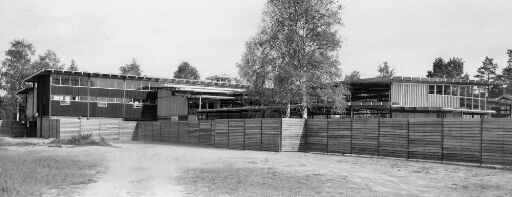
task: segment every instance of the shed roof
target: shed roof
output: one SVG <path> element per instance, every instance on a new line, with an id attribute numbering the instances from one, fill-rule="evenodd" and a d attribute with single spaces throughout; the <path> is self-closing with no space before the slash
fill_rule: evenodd
<path id="1" fill-rule="evenodd" d="M 398 83 L 417 83 L 440 84 L 450 84 L 471 85 L 495 85 L 500 83 L 493 82 L 489 82 L 482 80 L 469 80 L 465 79 L 443 78 L 434 78 L 412 77 L 408 77 L 396 76 L 398 77 L 386 78 L 367 78 L 354 81 L 350 82 L 351 83 L 369 83 L 386 84 L 390 84 L 395 82 Z"/>
<path id="2" fill-rule="evenodd" d="M 35 73 L 24 80 L 26 82 L 33 82 L 39 77 L 49 75 L 53 73 L 56 74 L 80 75 L 87 76 L 92 76 L 105 77 L 125 79 L 132 79 L 145 80 L 156 81 L 164 83 L 175 84 L 182 84 L 202 86 L 225 87 L 245 88 L 248 87 L 246 84 L 238 83 L 234 83 L 218 82 L 207 80 L 196 80 L 186 79 L 166 78 L 162 78 L 146 76 L 125 75 L 119 74 L 113 74 L 92 72 L 76 71 L 70 71 L 51 69 L 45 69 Z"/>

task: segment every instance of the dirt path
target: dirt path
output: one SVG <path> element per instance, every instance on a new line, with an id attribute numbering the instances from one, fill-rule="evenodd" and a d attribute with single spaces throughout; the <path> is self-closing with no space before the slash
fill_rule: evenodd
<path id="1" fill-rule="evenodd" d="M 340 187 L 324 188 L 326 190 L 349 190 L 364 196 L 474 196 L 507 196 L 512 195 L 512 171 L 426 162 L 418 162 L 399 159 L 370 158 L 300 153 L 280 153 L 230 150 L 158 144 L 118 144 L 119 148 L 91 147 L 78 148 L 70 153 L 76 154 L 82 152 L 104 154 L 106 167 L 106 172 L 97 178 L 98 182 L 87 185 L 70 196 L 110 196 L 190 196 L 195 183 L 182 186 L 178 177 L 187 169 L 201 169 L 214 167 L 231 166 L 254 169 L 274 169 L 292 177 L 296 175 L 304 177 L 312 176 L 321 177 L 325 183 L 332 183 L 332 178 L 343 177 L 347 184 L 344 189 Z M 226 181 L 236 190 L 239 183 Z M 296 188 L 302 188 L 300 184 Z"/>

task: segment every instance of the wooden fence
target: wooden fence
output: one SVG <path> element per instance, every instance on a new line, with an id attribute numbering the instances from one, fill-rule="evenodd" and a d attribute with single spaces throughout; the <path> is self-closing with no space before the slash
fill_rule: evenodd
<path id="1" fill-rule="evenodd" d="M 174 143 L 178 143 L 207 146 L 218 148 L 224 148 L 244 150 L 271 151 L 302 151 L 304 146 L 301 142 L 304 124 L 304 120 L 298 119 L 218 119 L 216 120 L 184 121 L 173 121 L 139 122 L 136 131 L 138 141 Z"/>
<path id="2" fill-rule="evenodd" d="M 0 120 L 0 137 L 24 137 L 25 135 L 26 130 L 25 126 L 21 123 L 15 121 L 9 120 Z"/>
<path id="3" fill-rule="evenodd" d="M 102 137 L 108 140 L 124 141 L 127 142 L 134 140 L 134 133 L 136 129 L 138 123 L 133 121 L 124 121 L 121 119 L 92 119 L 88 120 L 84 119 L 50 119 L 53 121 L 57 121 L 51 125 L 57 125 L 59 134 L 54 138 L 68 139 L 75 135 L 82 133 L 91 133 L 95 138 Z M 43 131 L 46 130 L 43 126 Z"/>
<path id="4" fill-rule="evenodd" d="M 512 165 L 512 120 L 506 119 L 328 119 L 307 119 L 306 124 L 305 152 L 320 152 L 367 155 L 402 158 L 460 162 L 505 165 Z"/>

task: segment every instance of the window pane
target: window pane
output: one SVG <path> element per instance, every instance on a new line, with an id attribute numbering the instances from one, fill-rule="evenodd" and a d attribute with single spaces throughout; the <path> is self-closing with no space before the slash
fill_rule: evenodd
<path id="1" fill-rule="evenodd" d="M 149 88 L 149 82 L 145 81 L 143 82 L 142 83 L 142 89 L 145 90 L 149 90 L 150 86 Z"/>
<path id="2" fill-rule="evenodd" d="M 81 101 L 87 101 L 88 97 L 86 96 L 80 96 L 79 99 Z"/>
<path id="3" fill-rule="evenodd" d="M 91 96 L 90 99 L 91 102 L 97 102 L 97 97 Z"/>
<path id="4" fill-rule="evenodd" d="M 116 88 L 119 89 L 124 89 L 124 84 L 123 80 L 116 80 Z"/>
<path id="5" fill-rule="evenodd" d="M 108 88 L 116 88 L 116 81 L 112 79 L 106 79 L 108 84 Z"/>
<path id="6" fill-rule="evenodd" d="M 429 85 L 428 94 L 435 94 L 435 85 Z"/>
<path id="7" fill-rule="evenodd" d="M 60 100 L 60 96 L 58 95 L 52 95 L 51 98 L 51 100 Z"/>
<path id="8" fill-rule="evenodd" d="M 129 80 L 127 80 L 126 83 L 126 89 L 131 89 L 129 90 L 134 89 L 133 86 L 133 81 Z"/>
<path id="9" fill-rule="evenodd" d="M 452 95 L 454 96 L 458 96 L 459 92 L 459 86 L 452 86 Z"/>
<path id="10" fill-rule="evenodd" d="M 123 98 L 115 98 L 115 102 L 118 103 L 123 103 Z"/>
<path id="11" fill-rule="evenodd" d="M 115 98 L 108 97 L 107 100 L 107 102 L 114 103 L 115 102 Z"/>
<path id="12" fill-rule="evenodd" d="M 60 76 L 52 76 L 52 85 L 60 85 Z"/>
<path id="13" fill-rule="evenodd" d="M 74 86 L 79 86 L 79 78 L 77 77 L 71 77 L 71 85 Z"/>
<path id="14" fill-rule="evenodd" d="M 472 86 L 473 90 L 472 88 L 473 97 L 478 98 L 479 94 L 479 90 L 477 86 Z"/>
<path id="15" fill-rule="evenodd" d="M 98 80 L 97 78 L 92 78 L 90 79 L 91 87 L 99 87 Z"/>
<path id="16" fill-rule="evenodd" d="M 450 85 L 445 85 L 444 87 L 444 91 L 443 95 L 451 95 L 451 89 Z"/>
<path id="17" fill-rule="evenodd" d="M 89 79 L 85 78 L 81 77 L 83 78 L 79 78 L 80 84 L 80 86 L 88 86 L 88 80 Z"/>
<path id="18" fill-rule="evenodd" d="M 438 95 L 442 95 L 443 93 L 443 85 L 436 85 L 436 94 Z"/>
<path id="19" fill-rule="evenodd" d="M 98 107 L 107 107 L 107 103 L 105 102 L 98 102 Z"/>
<path id="20" fill-rule="evenodd" d="M 70 85 L 71 83 L 70 77 L 68 76 L 61 76 L 61 85 Z"/>
<path id="21" fill-rule="evenodd" d="M 108 81 L 105 79 L 99 79 L 99 87 L 104 88 L 108 88 Z"/>

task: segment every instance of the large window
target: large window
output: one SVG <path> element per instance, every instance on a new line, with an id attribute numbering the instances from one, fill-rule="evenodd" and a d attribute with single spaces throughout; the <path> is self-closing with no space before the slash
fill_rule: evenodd
<path id="1" fill-rule="evenodd" d="M 438 95 L 442 95 L 443 93 L 443 85 L 436 85 L 436 94 Z"/>
<path id="2" fill-rule="evenodd" d="M 52 76 L 52 85 L 60 85 L 60 76 Z"/>
<path id="3" fill-rule="evenodd" d="M 428 93 L 429 94 L 435 94 L 435 87 L 437 86 L 433 85 L 429 85 L 428 88 L 429 86 Z"/>
<path id="4" fill-rule="evenodd" d="M 443 95 L 451 95 L 451 86 L 449 85 L 444 85 L 443 90 Z"/>

